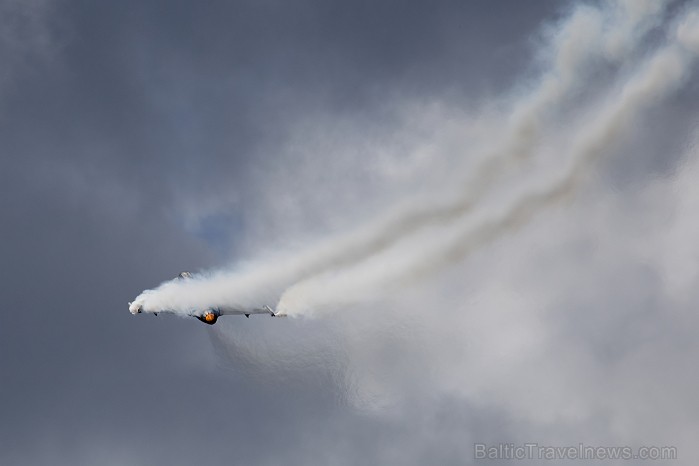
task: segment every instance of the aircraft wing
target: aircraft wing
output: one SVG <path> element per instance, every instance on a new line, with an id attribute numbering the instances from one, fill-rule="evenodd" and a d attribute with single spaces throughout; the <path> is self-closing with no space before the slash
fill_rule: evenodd
<path id="1" fill-rule="evenodd" d="M 252 309 L 248 309 L 224 308 L 219 308 L 218 311 L 220 315 L 244 315 L 248 316 L 252 314 L 265 314 L 275 316 L 276 314 L 272 308 L 268 306 L 264 306 L 264 307 Z"/>

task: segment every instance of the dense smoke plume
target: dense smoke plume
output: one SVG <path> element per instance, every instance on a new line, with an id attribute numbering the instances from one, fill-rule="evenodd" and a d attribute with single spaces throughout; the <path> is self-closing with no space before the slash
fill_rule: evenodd
<path id="1" fill-rule="evenodd" d="M 535 215 L 564 200 L 584 185 L 585 176 L 599 159 L 614 152 L 623 141 L 627 130 L 643 119 L 644 113 L 680 87 L 686 79 L 697 51 L 697 12 L 683 12 L 666 19 L 663 1 L 641 2 L 619 1 L 597 7 L 579 6 L 559 25 L 550 29 L 540 77 L 512 101 L 493 123 L 479 129 L 479 138 L 462 154 L 438 154 L 454 167 L 456 175 L 445 185 L 436 187 L 429 196 L 404 196 L 404 201 L 390 208 L 375 220 L 350 232 L 330 238 L 299 253 L 282 254 L 268 260 L 195 275 L 194 280 L 167 282 L 155 289 L 146 291 L 134 300 L 148 313 L 167 309 L 184 315 L 193 310 L 226 306 L 241 308 L 271 305 L 283 314 L 296 315 L 327 312 L 354 303 L 389 298 L 406 286 L 424 281 L 463 260 L 470 252 L 530 222 Z M 466 169 L 463 160 L 476 158 L 475 168 Z M 664 38 L 649 37 L 649 32 L 660 30 Z"/>

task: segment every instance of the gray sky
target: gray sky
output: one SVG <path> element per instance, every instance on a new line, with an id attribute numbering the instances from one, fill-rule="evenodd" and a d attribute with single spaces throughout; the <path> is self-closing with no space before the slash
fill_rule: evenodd
<path id="1" fill-rule="evenodd" d="M 539 51 L 549 29 L 572 9 L 568 1 L 218 1 L 202 2 L 140 1 L 0 0 L 0 256 L 2 260 L 0 342 L 0 463 L 13 465 L 368 464 L 472 464 L 474 442 L 538 442 L 542 444 L 677 444 L 684 465 L 698 458 L 688 442 L 699 431 L 694 337 L 696 296 L 689 285 L 697 274 L 692 232 L 697 232 L 692 135 L 698 120 L 696 73 L 625 136 L 580 195 L 545 220 L 467 261 L 419 290 L 411 290 L 385 306 L 390 310 L 420 306 L 404 323 L 375 303 L 361 303 L 349 314 L 330 321 L 227 318 L 216 330 L 189 319 L 129 315 L 126 303 L 143 290 L 184 271 L 220 267 L 308 244 L 376 215 L 405 193 L 431 189 L 398 170 L 413 159 L 401 156 L 406 146 L 429 148 L 444 112 L 472 122 L 524 91 L 539 70 Z M 589 82 L 608 83 L 610 71 L 602 66 Z M 565 113 L 565 122 L 576 121 L 572 105 Z"/>

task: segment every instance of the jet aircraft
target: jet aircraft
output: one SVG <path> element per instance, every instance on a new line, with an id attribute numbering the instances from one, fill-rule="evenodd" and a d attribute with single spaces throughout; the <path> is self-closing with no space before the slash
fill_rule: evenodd
<path id="1" fill-rule="evenodd" d="M 222 306 L 222 307 L 203 309 L 194 309 L 190 311 L 189 315 L 196 318 L 202 322 L 209 325 L 215 324 L 220 316 L 227 315 L 244 315 L 248 317 L 253 314 L 266 314 L 274 317 L 281 316 L 268 306 L 264 306 L 260 308 L 240 309 Z M 147 313 L 152 313 L 157 316 L 159 312 L 171 313 L 175 311 L 163 310 L 157 312 L 149 311 L 144 311 L 141 304 L 129 302 L 129 310 L 132 314 Z M 173 280 L 187 280 L 192 278 L 191 272 L 182 272 Z"/>

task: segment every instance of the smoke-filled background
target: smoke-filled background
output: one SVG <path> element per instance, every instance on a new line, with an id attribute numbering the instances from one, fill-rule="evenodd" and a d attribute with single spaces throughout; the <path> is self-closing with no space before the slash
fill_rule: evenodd
<path id="1" fill-rule="evenodd" d="M 375 2 L 91 2 L 60 0 L 0 0 L 0 154 L 3 312 L 0 327 L 0 464 L 299 464 L 473 464 L 473 444 L 676 445 L 680 459 L 669 464 L 697 464 L 699 431 L 697 314 L 699 174 L 699 5 L 690 1 L 620 0 L 605 2 Z M 267 304 L 289 315 L 286 319 L 226 317 L 210 328 L 193 319 L 129 315 L 125 304 L 147 287 L 154 288 L 136 299 L 148 310 Z M 157 285 L 183 270 L 199 272 L 193 281 Z"/>

